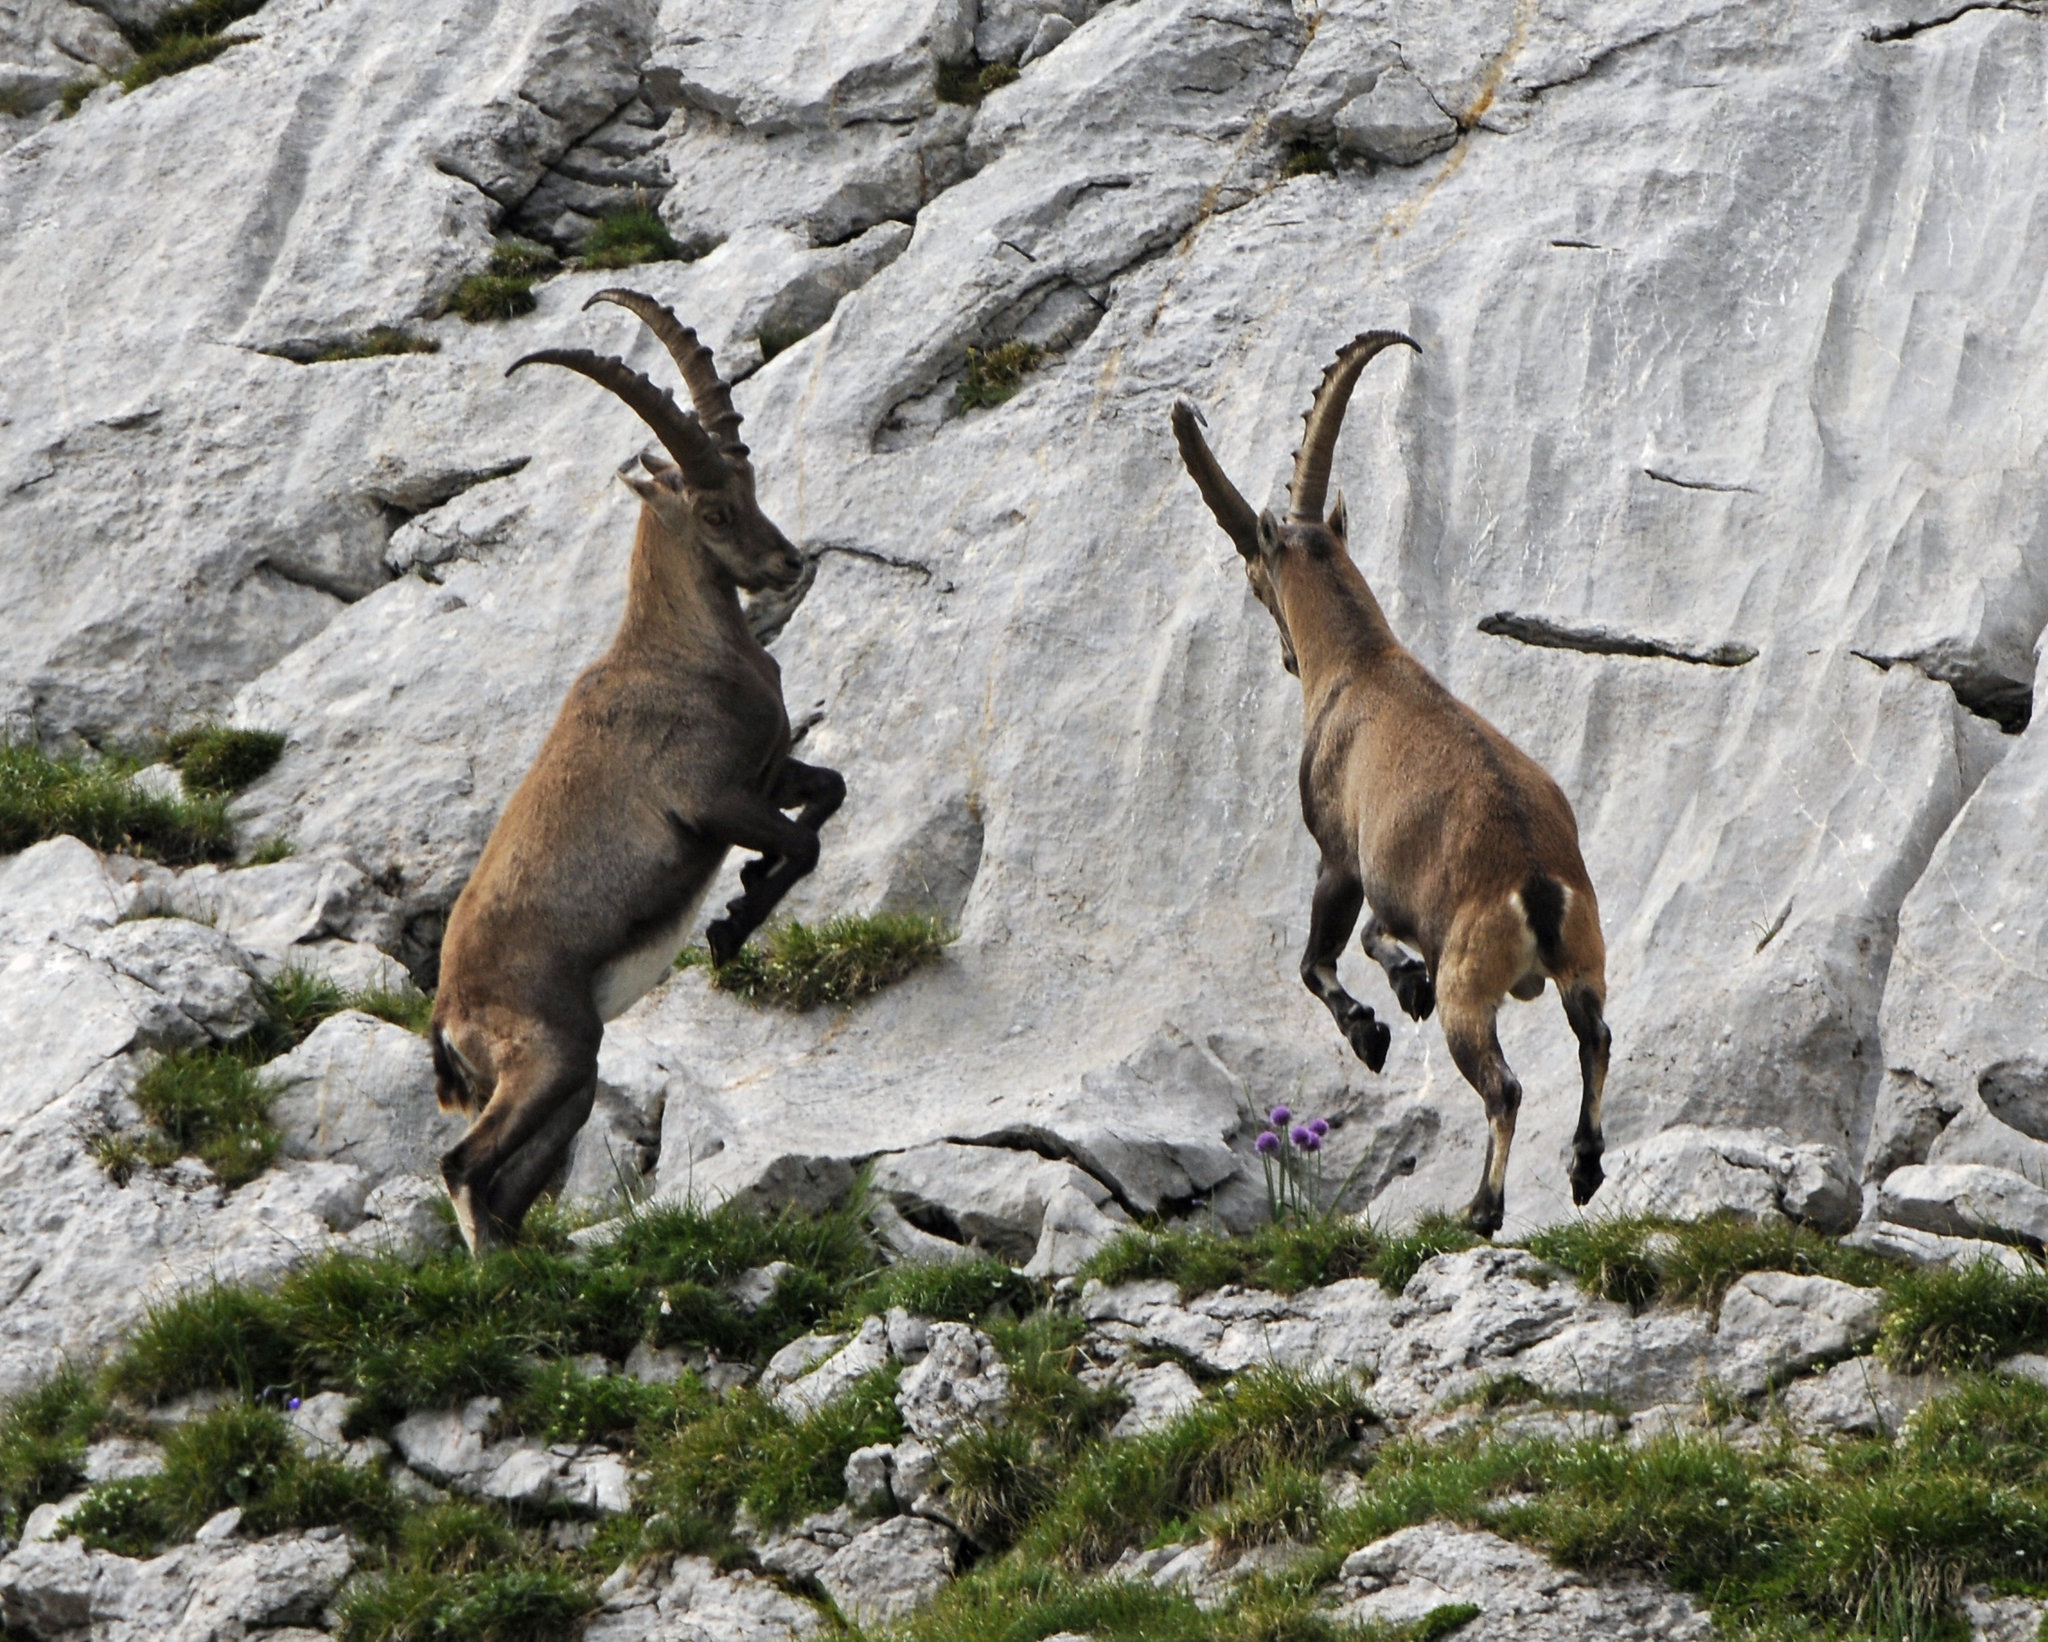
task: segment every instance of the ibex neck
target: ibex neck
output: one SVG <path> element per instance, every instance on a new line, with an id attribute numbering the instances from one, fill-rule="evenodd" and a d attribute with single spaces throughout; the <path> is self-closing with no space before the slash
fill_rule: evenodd
<path id="1" fill-rule="evenodd" d="M 1291 553 L 1281 561 L 1276 588 L 1295 652 L 1305 695 L 1315 697 L 1324 683 L 1349 671 L 1360 661 L 1400 649 L 1376 597 L 1351 559 L 1341 548 L 1319 561 Z"/>
<path id="2" fill-rule="evenodd" d="M 652 649 L 677 649 L 697 653 L 716 648 L 757 646 L 745 621 L 736 584 L 715 558 L 695 541 L 682 539 L 669 532 L 650 512 L 643 512 L 632 556 L 626 611 L 618 635 L 618 645 Z"/>

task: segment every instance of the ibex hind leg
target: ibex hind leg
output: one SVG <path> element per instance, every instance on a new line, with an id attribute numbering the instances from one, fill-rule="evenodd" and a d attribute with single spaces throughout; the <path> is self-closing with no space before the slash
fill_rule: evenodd
<path id="1" fill-rule="evenodd" d="M 1503 989 L 1488 985 L 1461 986 L 1454 970 L 1443 996 L 1443 1024 L 1447 1045 L 1457 1068 L 1481 1097 L 1489 1130 L 1481 1181 L 1466 1214 L 1468 1224 L 1479 1234 L 1490 1237 L 1502 1226 L 1505 1209 L 1505 1181 L 1522 1093 L 1521 1086 L 1506 1061 L 1497 1038 L 1495 1021 Z"/>
<path id="2" fill-rule="evenodd" d="M 1299 967 L 1303 983 L 1327 1008 L 1356 1055 L 1375 1073 L 1383 1069 L 1391 1041 L 1391 1030 L 1377 1019 L 1373 1011 L 1350 995 L 1338 980 L 1337 963 L 1363 904 L 1363 890 L 1358 880 L 1344 870 L 1326 865 L 1318 877 L 1312 902 L 1310 935 Z"/>
<path id="3" fill-rule="evenodd" d="M 502 1191 L 499 1176 L 514 1165 L 525 1147 L 545 1132 L 554 1137 L 566 1126 L 562 1146 L 586 1118 L 594 1092 L 597 1031 L 558 1043 L 525 1043 L 499 1056 L 499 1077 L 491 1099 L 464 1136 L 441 1159 L 442 1172 L 462 1235 L 472 1252 L 479 1255 L 514 1233 L 533 1195 L 519 1196 L 527 1181 L 516 1171 Z"/>
<path id="4" fill-rule="evenodd" d="M 1360 936 L 1363 951 L 1384 969 L 1397 1001 L 1405 1013 L 1418 1022 L 1427 1020 L 1435 1010 L 1436 994 L 1426 963 L 1401 944 L 1376 916 L 1369 918 Z"/>
<path id="5" fill-rule="evenodd" d="M 1574 1203 L 1583 1208 L 1604 1183 L 1602 1108 L 1611 1047 L 1611 1032 L 1604 1018 L 1603 1000 L 1598 989 L 1583 981 L 1560 989 L 1567 1018 L 1579 1043 L 1582 1078 L 1582 1103 L 1573 1145 L 1574 1160 L 1570 1178 Z"/>

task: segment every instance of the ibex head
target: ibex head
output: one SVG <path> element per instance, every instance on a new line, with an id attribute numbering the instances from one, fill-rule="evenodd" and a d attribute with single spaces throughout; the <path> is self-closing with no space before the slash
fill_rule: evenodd
<path id="1" fill-rule="evenodd" d="M 1199 409 L 1184 396 L 1173 406 L 1172 425 L 1183 459 L 1210 510 L 1240 551 L 1252 591 L 1273 617 L 1280 632 L 1283 664 L 1290 674 L 1299 674 L 1299 665 L 1275 584 L 1279 566 L 1290 553 L 1317 560 L 1346 547 L 1347 517 L 1341 492 L 1326 519 L 1324 511 L 1334 447 L 1351 392 L 1365 365 L 1381 350 L 1399 344 L 1421 351 L 1412 339 L 1398 332 L 1376 331 L 1361 334 L 1343 347 L 1324 375 L 1305 419 L 1305 434 L 1296 458 L 1288 515 L 1283 522 L 1269 510 L 1255 513 L 1220 466 L 1201 430 L 1205 422 Z"/>
<path id="2" fill-rule="evenodd" d="M 642 456 L 643 474 L 622 470 L 621 476 L 670 535 L 702 546 L 741 589 L 788 589 L 800 580 L 805 566 L 799 552 L 759 508 L 747 447 L 737 438 L 741 417 L 733 406 L 729 386 L 719 377 L 711 350 L 665 306 L 642 293 L 613 287 L 596 293 L 585 303 L 612 302 L 636 314 L 661 340 L 680 371 L 693 400 L 694 413 L 679 409 L 670 390 L 659 389 L 620 359 L 581 349 L 543 349 L 516 360 L 506 374 L 532 363 L 553 363 L 587 376 L 623 399 L 655 433 L 672 461 Z"/>

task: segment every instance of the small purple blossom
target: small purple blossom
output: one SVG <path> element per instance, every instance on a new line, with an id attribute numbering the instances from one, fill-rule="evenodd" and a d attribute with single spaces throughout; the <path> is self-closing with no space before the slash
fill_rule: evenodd
<path id="1" fill-rule="evenodd" d="M 1283 1104 L 1273 1108 L 1270 1114 L 1270 1121 L 1275 1130 L 1283 1128 L 1290 1122 L 1292 1115 L 1291 1110 Z"/>
<path id="2" fill-rule="evenodd" d="M 288 1401 L 286 1406 L 289 1411 L 298 1411 L 302 1405 L 302 1401 L 298 1396 L 293 1396 Z"/>
<path id="3" fill-rule="evenodd" d="M 1305 1126 L 1296 1126 L 1291 1130 L 1289 1138 L 1297 1148 L 1309 1149 L 1309 1143 L 1317 1139 L 1309 1128 Z"/>
<path id="4" fill-rule="evenodd" d="M 1307 1126 L 1318 1139 L 1326 1138 L 1330 1129 L 1330 1124 L 1324 1119 L 1319 1117 L 1312 1120 Z"/>
<path id="5" fill-rule="evenodd" d="M 1259 1133 L 1254 1143 L 1255 1150 L 1262 1155 L 1271 1155 L 1279 1148 L 1279 1138 L 1271 1129 Z"/>
<path id="6" fill-rule="evenodd" d="M 1297 1143 L 1301 1150 L 1308 1153 L 1318 1152 L 1322 1144 L 1322 1139 L 1311 1130 L 1301 1131 L 1302 1137 Z"/>

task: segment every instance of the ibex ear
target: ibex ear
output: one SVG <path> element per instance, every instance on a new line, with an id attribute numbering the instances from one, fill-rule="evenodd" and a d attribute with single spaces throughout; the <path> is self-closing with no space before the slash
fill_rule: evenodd
<path id="1" fill-rule="evenodd" d="M 1257 523 L 1257 540 L 1262 555 L 1270 558 L 1280 550 L 1279 521 L 1269 508 L 1260 513 Z"/>
<path id="2" fill-rule="evenodd" d="M 1340 488 L 1326 523 L 1326 527 L 1341 543 L 1348 540 L 1348 520 L 1344 496 Z"/>

